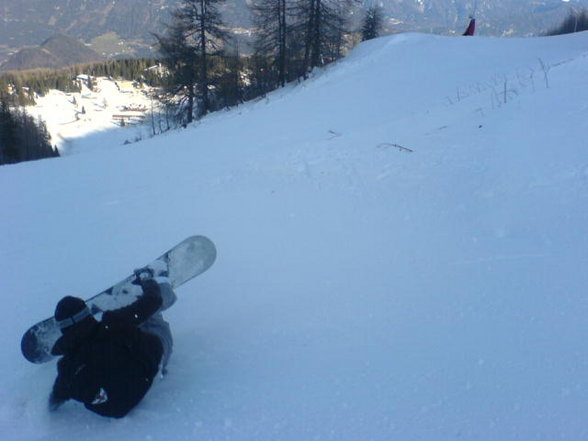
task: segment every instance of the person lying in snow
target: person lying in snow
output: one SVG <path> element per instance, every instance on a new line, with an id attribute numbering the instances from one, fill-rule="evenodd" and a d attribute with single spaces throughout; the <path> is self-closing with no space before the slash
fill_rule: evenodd
<path id="1" fill-rule="evenodd" d="M 141 286 L 143 293 L 134 303 L 120 309 L 105 312 L 100 322 L 95 319 L 82 299 L 68 296 L 58 302 L 54 315 L 62 334 L 52 349 L 52 354 L 62 356 L 58 363 L 58 373 L 49 400 L 49 408 L 53 412 L 69 399 L 74 399 L 84 404 L 87 409 L 103 416 L 121 418 L 128 414 L 144 397 L 159 371 L 163 374 L 171 353 L 173 342 L 169 325 L 163 318 L 161 311 L 172 305 L 176 298 L 168 279 L 164 277 L 153 278 L 153 269 L 145 268 L 137 271 L 134 283 Z"/>

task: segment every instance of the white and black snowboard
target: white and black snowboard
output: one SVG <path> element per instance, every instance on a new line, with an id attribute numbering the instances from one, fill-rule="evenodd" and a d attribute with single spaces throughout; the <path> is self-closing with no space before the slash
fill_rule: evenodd
<path id="1" fill-rule="evenodd" d="M 192 236 L 183 241 L 146 266 L 158 269 L 156 275 L 167 276 L 173 288 L 180 286 L 191 279 L 207 270 L 214 262 L 216 258 L 216 248 L 211 240 L 203 236 Z M 21 340 L 21 350 L 26 359 L 34 363 L 46 363 L 55 357 L 51 353 L 53 345 L 62 334 L 53 316 L 34 325 L 26 331 Z M 140 287 L 132 283 L 135 279 L 136 275 L 132 275 L 85 301 L 93 315 L 97 315 L 105 311 L 121 308 L 133 302 L 142 292 Z"/>

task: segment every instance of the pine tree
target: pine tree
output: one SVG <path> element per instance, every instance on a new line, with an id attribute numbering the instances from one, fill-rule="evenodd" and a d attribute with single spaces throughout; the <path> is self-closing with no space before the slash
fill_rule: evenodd
<path id="1" fill-rule="evenodd" d="M 17 133 L 18 126 L 10 110 L 8 102 L 3 99 L 0 102 L 0 165 L 19 162 L 20 158 L 18 148 Z"/>
<path id="2" fill-rule="evenodd" d="M 289 10 L 289 6 L 287 0 L 257 0 L 253 6 L 254 20 L 257 30 L 257 36 L 255 45 L 257 54 L 263 57 L 269 57 L 273 59 L 273 66 L 277 72 L 277 84 L 284 87 L 286 80 L 288 59 L 287 49 L 288 27 L 287 19 Z"/>
<path id="3" fill-rule="evenodd" d="M 306 76 L 313 68 L 329 63 L 341 57 L 344 44 L 344 36 L 347 31 L 347 14 L 358 0 L 296 0 L 293 9 L 294 18 L 296 22 L 294 27 L 295 39 L 302 43 L 299 49 L 301 53 L 302 67 L 301 74 Z"/>
<path id="4" fill-rule="evenodd" d="M 244 87 L 242 77 L 244 68 L 240 51 L 239 39 L 234 39 L 230 48 L 226 48 L 221 58 L 219 56 L 219 69 L 218 80 L 216 81 L 215 94 L 216 102 L 213 106 L 214 110 L 227 107 L 231 107 L 240 104 L 244 101 L 244 95 L 243 91 Z"/>
<path id="5" fill-rule="evenodd" d="M 585 31 L 588 30 L 588 10 L 577 11 L 572 9 L 567 17 L 561 25 L 547 33 L 550 35 L 557 35 L 566 34 Z"/>
<path id="6" fill-rule="evenodd" d="M 177 103 L 180 110 L 179 115 L 180 124 L 188 124 L 193 121 L 194 115 L 195 102 L 197 97 L 196 92 L 196 85 L 199 79 L 198 72 L 198 57 L 193 46 L 189 40 L 185 23 L 177 17 L 174 17 L 173 23 L 167 27 L 165 36 L 157 36 L 159 47 L 159 51 L 162 56 L 162 61 L 170 73 L 169 82 L 167 89 L 172 98 L 165 103 L 169 107 L 174 107 L 176 98 L 178 99 Z"/>
<path id="7" fill-rule="evenodd" d="M 361 31 L 362 37 L 362 41 L 366 41 L 368 40 L 377 38 L 380 34 L 383 24 L 384 20 L 383 11 L 382 7 L 377 5 L 372 5 L 366 10 Z"/>
<path id="8" fill-rule="evenodd" d="M 156 36 L 160 45 L 160 52 L 164 58 L 164 62 L 172 74 L 172 81 L 179 75 L 185 83 L 193 82 L 182 86 L 187 88 L 188 104 L 187 110 L 188 114 L 186 119 L 188 123 L 192 121 L 195 108 L 194 99 L 197 95 L 199 102 L 198 115 L 202 116 L 211 110 L 210 87 L 214 84 L 211 72 L 212 56 L 219 54 L 223 46 L 229 40 L 229 35 L 224 29 L 224 25 L 217 7 L 226 0 L 182 0 L 180 7 L 172 13 L 173 23 L 167 29 L 166 36 Z M 194 74 L 186 72 L 192 69 L 196 70 Z M 187 82 L 185 78 L 191 78 Z"/>
<path id="9" fill-rule="evenodd" d="M 37 121 L 23 110 L 13 110 L 5 99 L 0 99 L 0 164 L 7 164 L 30 160 L 59 156 L 59 152 L 50 145 L 50 136 L 43 121 Z"/>

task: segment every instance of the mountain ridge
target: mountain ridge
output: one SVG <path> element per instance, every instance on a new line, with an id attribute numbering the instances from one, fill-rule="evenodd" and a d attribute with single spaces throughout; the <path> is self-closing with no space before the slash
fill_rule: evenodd
<path id="1" fill-rule="evenodd" d="M 180 4 L 180 0 L 128 0 L 120 3 L 108 0 L 57 0 L 47 3 L 34 0 L 4 0 L 0 12 L 0 63 L 13 53 L 26 46 L 33 46 L 57 32 L 63 32 L 88 44 L 95 44 L 95 40 L 108 35 L 112 36 L 113 42 L 103 55 L 110 57 L 117 56 L 121 45 L 128 45 L 127 55 L 152 56 L 153 32 L 163 32 L 165 22 L 169 21 L 169 11 L 174 9 Z M 573 8 L 588 7 L 588 0 L 535 0 L 528 2 L 512 0 L 379 0 L 386 14 L 386 33 L 411 31 L 451 35 L 460 34 L 466 28 L 469 15 L 475 14 L 478 19 L 477 33 L 486 36 L 521 36 L 540 35 L 561 23 Z M 238 35 L 247 35 L 252 29 L 250 9 L 253 0 L 229 0 L 221 6 L 226 23 Z M 352 12 L 353 27 L 357 28 L 362 15 L 358 9 Z"/>
<path id="2" fill-rule="evenodd" d="M 99 61 L 103 60 L 104 58 L 81 42 L 62 33 L 58 33 L 50 37 L 38 46 L 34 47 L 27 47 L 20 50 L 12 56 L 4 63 L 0 65 L 0 71 L 7 71 L 24 70 L 42 68 L 57 69 L 77 64 Z"/>

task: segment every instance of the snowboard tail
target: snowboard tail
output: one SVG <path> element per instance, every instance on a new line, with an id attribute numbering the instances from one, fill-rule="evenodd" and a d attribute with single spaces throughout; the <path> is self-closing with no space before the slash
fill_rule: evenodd
<path id="1" fill-rule="evenodd" d="M 178 287 L 207 270 L 214 262 L 216 258 L 216 249 L 214 243 L 209 239 L 203 236 L 193 236 L 186 239 L 147 265 L 158 269 L 158 275 L 167 275 L 173 288 Z M 46 363 L 55 357 L 51 353 L 52 347 L 62 334 L 53 316 L 34 325 L 26 331 L 21 340 L 21 350 L 25 358 L 32 363 Z M 117 309 L 132 303 L 143 293 L 140 287 L 131 283 L 136 279 L 134 274 L 85 301 L 93 315 L 107 311 Z"/>

